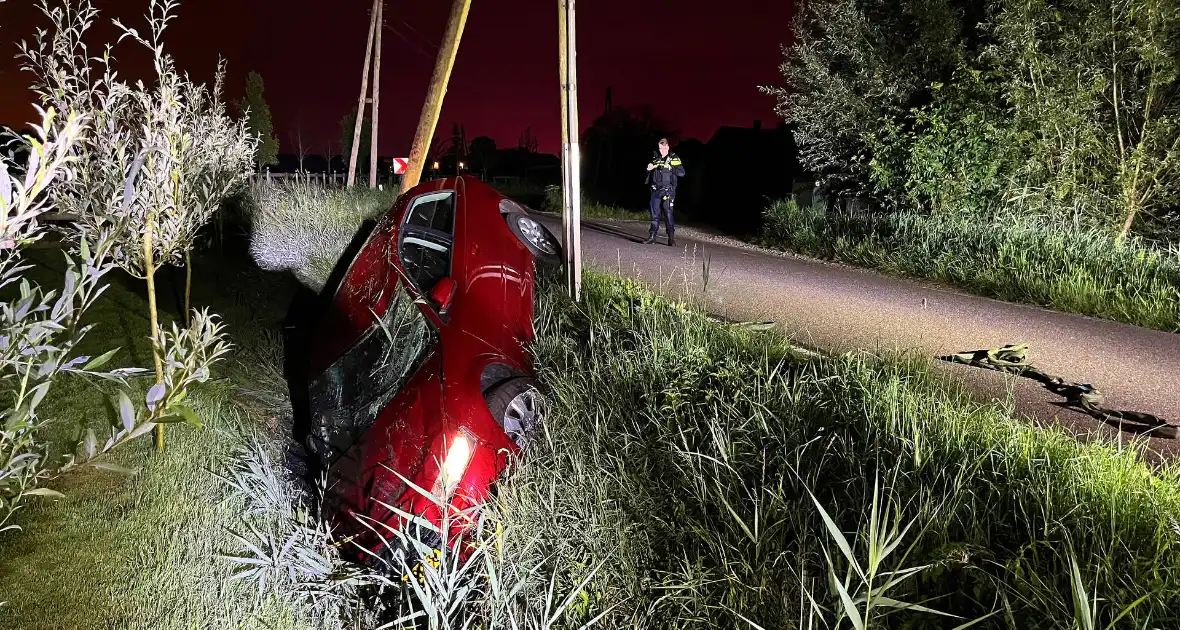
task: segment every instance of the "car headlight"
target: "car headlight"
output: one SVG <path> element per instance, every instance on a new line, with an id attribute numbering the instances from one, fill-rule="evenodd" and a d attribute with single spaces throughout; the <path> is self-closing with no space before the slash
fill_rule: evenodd
<path id="1" fill-rule="evenodd" d="M 444 501 L 449 501 L 462 479 L 472 459 L 474 440 L 465 428 L 456 433 L 446 448 L 446 453 L 439 472 L 439 476 L 433 489 L 433 495 Z"/>

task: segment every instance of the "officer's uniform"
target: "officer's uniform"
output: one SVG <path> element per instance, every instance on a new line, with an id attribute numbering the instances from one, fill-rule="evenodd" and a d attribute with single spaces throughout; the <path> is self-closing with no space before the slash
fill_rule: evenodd
<path id="1" fill-rule="evenodd" d="M 654 237 L 658 233 L 661 214 L 663 214 L 670 246 L 672 245 L 675 227 L 673 208 L 678 180 L 686 174 L 681 160 L 676 154 L 671 152 L 666 156 L 661 157 L 657 151 L 652 163 L 656 167 L 648 172 L 647 182 L 651 187 L 651 198 L 650 205 L 651 219 L 650 234 L 648 242 L 654 242 Z"/>

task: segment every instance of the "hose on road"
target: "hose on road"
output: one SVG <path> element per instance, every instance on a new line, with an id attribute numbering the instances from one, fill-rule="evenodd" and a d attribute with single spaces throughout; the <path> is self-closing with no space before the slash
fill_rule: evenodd
<path id="1" fill-rule="evenodd" d="M 1076 383 L 1046 373 L 1030 364 L 1028 358 L 1029 344 L 1013 344 L 995 348 L 963 352 L 938 358 L 946 361 L 1008 373 L 1032 379 L 1040 383 L 1047 389 L 1065 398 L 1065 407 L 1077 410 L 1124 430 L 1129 430 L 1157 437 L 1175 439 L 1180 431 L 1180 426 L 1149 413 L 1109 409 L 1103 406 L 1103 394 L 1090 384 Z"/>

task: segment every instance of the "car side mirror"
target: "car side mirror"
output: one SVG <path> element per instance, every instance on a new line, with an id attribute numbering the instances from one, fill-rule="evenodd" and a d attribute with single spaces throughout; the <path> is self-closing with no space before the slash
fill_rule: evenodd
<path id="1" fill-rule="evenodd" d="M 438 307 L 440 313 L 447 311 L 453 298 L 457 286 L 454 280 L 449 277 L 445 277 L 437 281 L 430 293 L 430 298 Z"/>

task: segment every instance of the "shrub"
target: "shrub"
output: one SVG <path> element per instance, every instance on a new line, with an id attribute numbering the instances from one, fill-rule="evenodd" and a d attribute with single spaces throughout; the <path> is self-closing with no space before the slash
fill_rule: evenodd
<path id="1" fill-rule="evenodd" d="M 1180 201 L 1180 101 L 1174 97 L 1180 85 L 1180 14 L 1173 0 L 1086 0 L 1064 3 L 1041 0 L 991 0 L 980 4 L 950 0 L 818 0 L 801 7 L 792 26 L 793 37 L 780 69 L 787 87 L 762 88 L 777 97 L 779 114 L 794 127 L 802 164 L 836 192 L 866 195 L 888 209 L 986 212 L 1003 204 L 1022 212 L 1086 218 L 1123 237 L 1133 229 L 1157 227 Z"/>
<path id="2" fill-rule="evenodd" d="M 906 157 L 906 180 L 896 186 L 904 189 L 909 207 L 938 214 L 970 214 L 982 217 L 993 217 L 1007 198 L 1012 185 L 1012 175 L 1021 160 L 1020 140 L 1008 123 L 994 84 L 984 72 L 965 66 L 959 69 L 953 81 L 946 85 L 939 83 L 933 84 L 934 103 L 913 110 L 914 131 Z"/>
<path id="3" fill-rule="evenodd" d="M 1125 236 L 1142 215 L 1160 216 L 1180 202 L 1180 101 L 1174 97 L 1180 86 L 1180 13 L 1174 0 L 1086 0 L 1061 4 L 1039 0 L 997 0 L 989 34 L 995 39 L 986 57 L 995 68 L 1014 123 L 1025 135 L 1028 157 L 1019 172 L 1021 196 L 1038 205 L 1090 214 Z"/>
<path id="4" fill-rule="evenodd" d="M 11 172 L 9 163 L 0 156 L 0 210 L 4 219 L 0 241 L 0 286 L 12 288 L 19 282 L 19 295 L 0 304 L 0 324 L 5 332 L 0 339 L 0 475 L 0 532 L 18 527 L 8 523 L 27 497 L 57 494 L 39 486 L 48 478 L 47 453 L 36 437 L 40 426 L 38 410 L 59 372 L 78 370 L 90 358 L 74 356 L 74 348 L 89 330 L 78 320 L 102 290 L 101 279 L 110 268 L 103 255 L 110 242 L 102 244 L 93 256 L 87 247 L 81 263 L 70 260 L 60 297 L 24 280 L 21 273 L 29 269 L 22 259 L 20 249 L 44 236 L 44 226 L 35 219 L 51 208 L 45 190 L 56 181 L 69 177 L 69 151 L 82 133 L 84 120 L 72 115 L 60 125 L 51 109 L 37 128 L 38 138 L 27 138 L 30 151 L 25 173 Z"/>
<path id="5" fill-rule="evenodd" d="M 91 58 L 84 40 L 98 13 L 89 0 L 74 6 L 51 8 L 48 0 L 41 0 L 40 8 L 53 22 L 52 36 L 40 30 L 33 46 L 21 44 L 27 68 L 37 76 L 35 88 L 44 102 L 85 112 L 93 121 L 94 133 L 74 151 L 79 177 L 56 191 L 56 203 L 79 218 L 74 237 L 102 229 L 117 239 L 111 253 L 116 264 L 146 282 L 157 386 L 163 387 L 165 376 L 163 358 L 168 353 L 158 320 L 154 275 L 163 264 L 183 264 L 187 269 L 184 316 L 190 318 L 191 252 L 197 234 L 230 191 L 247 177 L 258 140 L 245 134 L 245 122 L 233 123 L 219 100 L 224 67 L 219 67 L 215 88 L 211 96 L 176 70 L 172 58 L 163 52 L 162 35 L 178 3 L 173 0 L 149 0 L 149 38 L 115 21 L 124 34 L 152 51 L 157 82 L 151 91 L 141 83 L 132 86 L 116 79 L 109 48 L 102 58 Z M 163 426 L 156 431 L 157 449 L 163 449 Z M 94 79 L 92 64 L 97 62 L 104 75 Z"/>
<path id="6" fill-rule="evenodd" d="M 929 101 L 931 84 L 944 79 L 965 55 L 961 24 L 964 3 L 951 0 L 905 0 L 897 3 L 878 0 L 817 0 L 802 6 L 792 22 L 792 45 L 784 50 L 784 60 L 780 68 L 786 87 L 762 87 L 763 91 L 776 97 L 778 114 L 793 126 L 801 164 L 816 176 L 822 185 L 877 197 L 880 201 L 891 202 L 898 198 L 905 181 L 905 157 L 911 119 L 909 108 Z"/>

